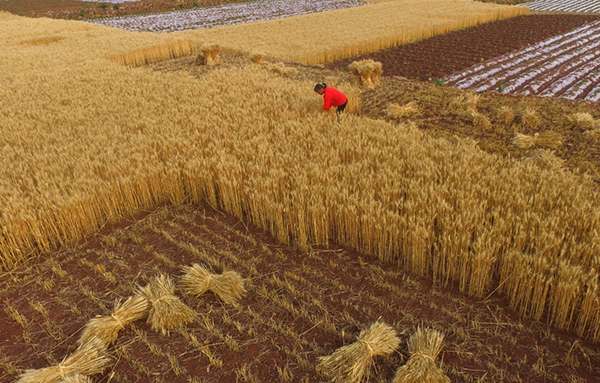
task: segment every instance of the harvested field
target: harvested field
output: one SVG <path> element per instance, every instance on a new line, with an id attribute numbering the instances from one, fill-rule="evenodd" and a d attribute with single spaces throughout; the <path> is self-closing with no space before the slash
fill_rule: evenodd
<path id="1" fill-rule="evenodd" d="M 73 351 L 83 326 L 97 315 L 109 315 L 117 299 L 126 299 L 156 275 L 167 274 L 176 279 L 183 274 L 181 266 L 200 263 L 216 271 L 235 270 L 245 278 L 248 292 L 238 305 L 224 304 L 210 291 L 199 297 L 187 295 L 178 289 L 175 294 L 198 314 L 196 320 L 166 336 L 154 331 L 144 317 L 125 327 L 109 351 L 112 358 L 106 372 L 92 376 L 94 382 L 251 382 L 320 382 L 325 380 L 315 370 L 318 358 L 354 341 L 360 330 L 380 319 L 396 329 L 401 341 L 399 350 L 388 357 L 375 357 L 371 382 L 390 382 L 397 368 L 405 364 L 408 358 L 407 340 L 419 326 L 437 329 L 446 336 L 438 361 L 452 382 L 593 382 L 600 373 L 600 354 L 597 346 L 561 332 L 552 331 L 547 325 L 517 318 L 495 294 L 480 301 L 467 298 L 455 291 L 433 286 L 426 281 L 399 271 L 393 263 L 380 262 L 340 247 L 301 252 L 280 244 L 271 236 L 244 222 L 227 216 L 204 205 L 183 205 L 178 207 L 162 207 L 103 230 L 85 241 L 53 253 L 3 276 L 0 282 L 0 298 L 5 305 L 0 317 L 3 329 L 0 339 L 0 383 L 13 382 L 24 369 L 53 365 Z"/>
<path id="2" fill-rule="evenodd" d="M 585 24 L 600 19 L 600 16 L 559 14 L 531 14 L 489 23 L 437 36 L 418 42 L 334 62 L 326 64 L 331 68 L 345 68 L 351 61 L 363 59 L 372 59 L 383 63 L 383 76 L 401 76 L 409 78 L 430 81 L 462 71 L 476 64 L 526 47 L 556 35 L 568 32 Z"/>

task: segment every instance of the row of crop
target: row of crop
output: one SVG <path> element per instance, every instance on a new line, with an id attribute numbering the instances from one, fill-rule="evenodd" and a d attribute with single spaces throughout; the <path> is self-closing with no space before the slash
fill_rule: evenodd
<path id="1" fill-rule="evenodd" d="M 600 4 L 595 0 L 539 0 L 530 2 L 520 5 L 528 8 L 533 11 L 550 11 L 573 12 L 591 12 L 595 13 L 600 12 Z"/>
<path id="2" fill-rule="evenodd" d="M 107 26 L 135 31 L 169 32 L 190 29 L 212 28 L 212 27 L 261 21 L 305 14 L 359 6 L 365 4 L 358 0 L 303 0 L 299 1 L 279 0 L 270 0 L 266 1 L 256 1 L 228 4 L 162 13 L 131 16 L 124 16 L 91 20 L 91 22 Z"/>
<path id="3" fill-rule="evenodd" d="M 594 22 L 568 33 L 554 37 L 519 51 L 508 54 L 475 66 L 456 74 L 451 75 L 446 78 L 449 84 L 457 86 L 462 89 L 472 89 L 479 92 L 489 90 L 497 90 L 512 94 L 530 94 L 548 96 L 556 96 L 573 99 L 578 98 L 595 101 L 598 94 L 595 88 L 600 86 L 598 82 L 593 80 L 598 77 L 596 73 L 600 68 L 599 54 L 600 40 L 600 22 Z"/>

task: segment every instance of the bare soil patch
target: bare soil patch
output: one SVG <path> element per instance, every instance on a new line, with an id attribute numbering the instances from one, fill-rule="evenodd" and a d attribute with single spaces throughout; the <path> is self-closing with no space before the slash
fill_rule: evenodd
<path id="1" fill-rule="evenodd" d="M 245 0 L 141 0 L 133 2 L 127 2 L 115 4 L 111 3 L 94 2 L 71 0 L 8 0 L 4 1 L 0 1 L 0 11 L 6 11 L 23 16 L 32 17 L 47 17 L 51 18 L 83 20 L 97 18 L 132 15 L 188 9 L 199 7 L 241 2 Z"/>
<path id="2" fill-rule="evenodd" d="M 574 29 L 591 21 L 600 19 L 600 16 L 568 14 L 531 14 L 485 24 L 437 36 L 418 42 L 348 59 L 341 60 L 326 64 L 330 68 L 345 68 L 353 61 L 365 59 L 372 59 L 383 63 L 383 76 L 399 76 L 426 81 L 430 81 L 465 69 L 475 64 L 527 46 L 545 39 Z"/>
<path id="3" fill-rule="evenodd" d="M 11 382 L 25 369 L 53 365 L 73 351 L 82 327 L 95 315 L 109 315 L 115 301 L 132 295 L 137 286 L 162 273 L 178 278 L 182 266 L 200 263 L 220 272 L 225 269 L 236 270 L 246 278 L 248 293 L 238 306 L 224 305 L 210 292 L 198 298 L 176 294 L 198 313 L 197 321 L 167 336 L 153 331 L 143 319 L 122 330 L 110 353 L 115 357 L 108 371 L 94 377 L 95 382 L 308 382 L 324 381 L 315 371 L 316 359 L 354 341 L 358 332 L 380 318 L 395 328 L 402 339 L 400 350 L 389 358 L 377 358 L 373 382 L 388 382 L 407 358 L 406 339 L 420 325 L 438 329 L 446 335 L 444 351 L 440 357 L 443 369 L 453 382 L 499 381 L 554 382 L 577 381 L 593 382 L 600 374 L 600 349 L 571 335 L 550 329 L 547 325 L 517 318 L 499 297 L 492 295 L 481 301 L 469 299 L 454 291 L 440 288 L 403 273 L 396 267 L 333 245 L 303 253 L 279 244 L 269 235 L 240 220 L 225 215 L 207 206 L 162 207 L 105 229 L 86 241 L 47 255 L 0 278 L 0 296 L 4 304 L 0 317 L 3 329 L 0 339 L 0 382 Z"/>

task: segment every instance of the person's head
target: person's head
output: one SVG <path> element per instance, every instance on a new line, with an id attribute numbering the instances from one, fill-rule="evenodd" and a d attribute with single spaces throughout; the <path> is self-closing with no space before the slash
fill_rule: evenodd
<path id="1" fill-rule="evenodd" d="M 314 90 L 317 94 L 322 95 L 324 94 L 324 89 L 328 86 L 324 83 L 319 83 L 315 85 Z"/>

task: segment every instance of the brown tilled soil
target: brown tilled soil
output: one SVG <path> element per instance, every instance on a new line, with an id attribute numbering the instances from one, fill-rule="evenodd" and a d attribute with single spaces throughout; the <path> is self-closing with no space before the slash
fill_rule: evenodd
<path id="1" fill-rule="evenodd" d="M 162 207 L 109 227 L 86 241 L 45 256 L 0 278 L 0 296 L 4 308 L 0 313 L 0 382 L 12 382 L 26 369 L 36 369 L 54 365 L 74 350 L 83 326 L 97 315 L 110 315 L 115 301 L 133 295 L 137 285 L 144 285 L 156 275 L 167 274 L 176 279 L 182 275 L 181 266 L 199 263 L 216 271 L 235 270 L 246 279 L 247 294 L 237 306 L 223 304 L 211 291 L 200 297 L 187 296 L 178 290 L 175 294 L 197 313 L 197 320 L 165 336 L 153 330 L 143 319 L 122 329 L 115 344 L 109 349 L 113 358 L 105 372 L 93 377 L 93 382 L 326 382 L 315 370 L 318 358 L 354 341 L 360 330 L 379 320 L 393 326 L 402 341 L 399 350 L 388 357 L 376 357 L 371 382 L 389 382 L 409 357 L 405 341 L 419 325 L 436 329 L 445 334 L 444 348 L 437 361 L 453 382 L 597 382 L 600 375 L 600 348 L 567 333 L 553 330 L 545 324 L 517 318 L 498 296 L 491 294 L 483 300 L 470 299 L 456 292 L 403 273 L 392 263 L 386 263 L 333 245 L 303 253 L 279 244 L 269 235 L 247 223 L 225 215 L 207 206 Z"/>
<path id="2" fill-rule="evenodd" d="M 190 9 L 198 7 L 240 2 L 246 0 L 142 0 L 115 4 L 111 3 L 93 2 L 73 0 L 6 0 L 0 2 L 0 11 L 7 11 L 16 14 L 29 17 L 44 17 L 64 19 L 75 19 L 80 20 L 96 18 L 130 15 L 169 11 L 185 9 Z"/>
<path id="3" fill-rule="evenodd" d="M 399 76 L 426 81 L 431 81 L 462 70 L 482 61 L 490 59 L 571 30 L 591 21 L 600 19 L 599 15 L 553 14 L 531 14 L 486 24 L 433 37 L 422 41 L 348 59 L 341 60 L 326 64 L 330 68 L 345 68 L 354 60 L 370 59 L 383 63 L 384 76 Z"/>

